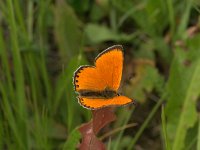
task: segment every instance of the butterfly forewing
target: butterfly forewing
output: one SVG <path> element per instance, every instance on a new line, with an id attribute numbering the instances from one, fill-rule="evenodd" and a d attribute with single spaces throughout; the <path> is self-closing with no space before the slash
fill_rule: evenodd
<path id="1" fill-rule="evenodd" d="M 75 72 L 74 79 L 75 90 L 78 92 L 81 90 L 85 90 L 102 91 L 106 89 L 104 88 L 109 88 L 115 91 L 119 88 L 122 74 L 123 60 L 123 56 L 122 47 L 120 46 L 113 46 L 98 55 L 95 62 L 95 66 L 82 66 Z"/>

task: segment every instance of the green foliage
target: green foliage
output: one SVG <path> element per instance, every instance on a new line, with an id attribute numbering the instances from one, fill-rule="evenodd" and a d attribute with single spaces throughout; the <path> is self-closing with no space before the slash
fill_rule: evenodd
<path id="1" fill-rule="evenodd" d="M 130 18 L 133 19 L 142 30 L 152 36 L 157 36 L 161 34 L 165 26 L 166 26 L 167 20 L 163 20 L 163 18 L 167 18 L 167 11 L 165 5 L 165 1 L 157 0 L 147 0 L 149 1 L 144 0 L 139 3 L 135 1 L 135 5 L 136 6 L 132 7 L 133 6 L 131 1 L 127 1 L 125 2 L 122 0 L 112 0 L 113 5 L 118 9 L 124 13 L 125 13 L 128 11 L 130 11 Z"/>
<path id="2" fill-rule="evenodd" d="M 197 141 L 198 139 L 197 145 L 197 149 L 199 150 L 200 148 L 200 126 L 199 115 L 198 117 L 198 136 Z"/>
<path id="3" fill-rule="evenodd" d="M 76 150 L 77 144 L 81 138 L 81 136 L 80 132 L 76 129 L 74 129 L 70 134 L 68 138 L 68 139 L 64 144 L 63 150 L 70 150 L 68 149 L 72 150 Z"/>
<path id="4" fill-rule="evenodd" d="M 78 53 L 82 45 L 81 41 L 82 39 L 82 34 L 80 30 L 80 27 L 81 23 L 76 16 L 73 10 L 64 0 L 61 0 L 56 2 L 56 5 L 54 9 L 55 21 L 55 34 L 59 47 L 60 51 L 60 55 L 65 62 L 69 61 L 69 59 Z M 79 42 L 79 44 L 76 43 Z"/>
<path id="5" fill-rule="evenodd" d="M 150 0 L 104 0 L 98 1 L 82 0 L 58 0 L 54 1 L 48 0 L 6 0 L 0 2 L 0 102 L 0 149 L 18 149 L 22 150 L 37 149 L 76 149 L 81 137 L 77 129 L 82 124 L 91 118 L 90 112 L 77 104 L 76 94 L 72 83 L 74 71 L 81 65 L 89 65 L 91 61 L 99 51 L 115 44 L 120 44 L 124 46 L 124 67 L 122 91 L 128 96 L 137 100 L 141 104 L 134 109 L 134 106 L 117 108 L 117 119 L 111 126 L 106 128 L 105 132 L 136 122 L 138 126 L 127 133 L 125 129 L 102 141 L 108 144 L 109 149 L 133 149 L 137 146 L 142 149 L 148 148 L 157 149 L 147 142 L 154 134 L 147 130 L 151 123 L 161 132 L 156 137 L 155 142 L 162 143 L 158 149 L 164 148 L 176 150 L 200 148 L 199 110 L 196 110 L 200 94 L 200 43 L 199 24 L 200 3 L 196 1 Z M 166 107 L 159 111 L 164 101 Z M 149 108 L 144 110 L 137 112 L 142 108 Z"/>
<path id="6" fill-rule="evenodd" d="M 138 98 L 140 102 L 144 103 L 146 98 L 146 94 L 148 93 L 152 93 L 150 92 L 155 89 L 158 90 L 159 93 L 163 86 L 163 80 L 162 76 L 160 76 L 157 70 L 152 66 L 148 64 L 141 64 L 141 67 L 139 64 L 136 72 L 136 77 L 129 81 L 131 82 L 129 86 L 126 86 L 125 90 L 127 94 L 131 96 L 132 97 L 136 97 Z M 158 88 L 156 89 L 157 86 Z"/>
<path id="7" fill-rule="evenodd" d="M 94 24 L 88 24 L 85 28 L 85 34 L 87 38 L 88 41 L 86 41 L 90 44 L 96 44 L 108 41 L 114 41 L 118 43 L 121 41 L 128 41 L 132 40 L 135 36 L 135 34 L 128 35 L 126 34 L 120 33 L 122 34 L 118 33 L 117 33 L 106 27 L 106 26 Z M 95 39 L 94 37 L 95 35 Z"/>
<path id="8" fill-rule="evenodd" d="M 171 150 L 171 149 L 168 138 L 167 134 L 166 125 L 166 118 L 165 109 L 163 105 L 162 107 L 161 117 L 162 119 L 162 128 L 163 136 L 165 144 L 165 149 L 167 150 Z"/>
<path id="9" fill-rule="evenodd" d="M 117 142 L 119 141 L 114 141 L 113 140 L 112 145 L 114 145 L 113 147 L 110 148 L 111 150 L 116 148 L 116 147 L 114 147 L 116 144 L 117 146 L 117 150 L 118 149 L 127 149 L 129 145 L 129 144 L 131 141 L 132 140 L 131 137 L 127 136 L 123 136 L 120 140 L 120 144 L 116 143 Z"/>
<path id="10" fill-rule="evenodd" d="M 184 146 L 184 140 L 187 132 L 189 128 L 193 127 L 197 119 L 196 105 L 196 101 L 199 95 L 200 83 L 198 82 L 200 79 L 199 72 L 200 74 L 200 58 L 198 57 L 200 54 L 200 45 L 195 42 L 200 41 L 200 35 L 190 40 L 186 41 L 186 48 L 188 51 L 182 48 L 178 47 L 176 49 L 176 53 L 172 64 L 168 86 L 169 99 L 168 100 L 166 113 L 169 118 L 168 125 L 170 136 L 171 139 L 175 139 L 173 143 L 173 149 L 182 149 Z M 189 61 L 189 64 L 186 63 Z"/>

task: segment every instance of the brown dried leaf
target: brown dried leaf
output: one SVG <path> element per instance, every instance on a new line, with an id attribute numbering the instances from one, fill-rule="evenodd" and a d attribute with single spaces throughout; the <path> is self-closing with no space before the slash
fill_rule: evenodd
<path id="1" fill-rule="evenodd" d="M 80 133 L 81 132 L 83 139 L 82 137 L 82 141 L 80 145 L 79 144 L 79 149 L 82 150 L 91 150 L 89 149 L 94 150 L 92 149 L 101 150 L 105 150 L 105 147 L 103 143 L 98 139 L 97 138 L 93 131 L 93 127 L 92 123 L 93 124 L 91 120 L 90 122 L 83 125 L 79 128 Z"/>
<path id="2" fill-rule="evenodd" d="M 103 108 L 101 109 L 100 109 L 92 111 L 93 115 L 93 130 L 96 135 L 104 126 L 105 126 L 116 119 L 116 118 L 115 114 L 111 111 L 111 108 Z"/>
<path id="3" fill-rule="evenodd" d="M 82 135 L 82 141 L 80 145 L 79 144 L 79 149 L 82 150 L 87 150 L 89 149 L 94 150 L 92 149 L 99 150 L 105 150 L 105 146 L 96 136 L 101 129 L 108 124 L 116 119 L 116 117 L 114 113 L 112 112 L 110 108 L 101 108 L 103 109 L 94 110 L 92 111 L 93 115 L 93 119 L 89 122 L 85 124 L 82 125 L 79 129 L 79 130 Z"/>

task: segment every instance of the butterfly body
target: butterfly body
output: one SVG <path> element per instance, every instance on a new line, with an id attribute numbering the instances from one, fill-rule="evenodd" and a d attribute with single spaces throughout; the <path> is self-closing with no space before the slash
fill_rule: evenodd
<path id="1" fill-rule="evenodd" d="M 117 92 L 108 88 L 104 88 L 106 89 L 102 91 L 95 91 L 87 90 L 83 90 L 79 91 L 79 96 L 89 98 L 95 98 L 93 99 L 103 98 L 107 99 L 112 98 L 120 94 L 117 93 Z"/>
<path id="2" fill-rule="evenodd" d="M 74 74 L 74 85 L 75 91 L 79 94 L 78 97 L 79 103 L 84 107 L 90 109 L 99 109 L 103 107 L 112 106 L 120 106 L 132 103 L 135 101 L 125 96 L 122 96 L 117 93 L 118 89 L 120 85 L 122 75 L 123 63 L 123 49 L 121 45 L 115 45 L 105 50 L 96 57 L 94 66 L 80 66 Z"/>

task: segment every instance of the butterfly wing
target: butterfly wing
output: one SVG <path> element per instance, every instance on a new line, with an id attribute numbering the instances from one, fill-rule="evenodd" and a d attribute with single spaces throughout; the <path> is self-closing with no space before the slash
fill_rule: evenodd
<path id="1" fill-rule="evenodd" d="M 75 72 L 74 79 L 75 90 L 77 91 L 86 90 L 99 91 L 103 91 L 106 87 L 111 89 L 115 91 L 119 88 L 122 74 L 123 62 L 123 57 L 122 46 L 118 45 L 116 45 L 107 49 L 98 55 L 95 61 L 95 66 L 82 66 Z"/>
<path id="2" fill-rule="evenodd" d="M 118 96 L 108 99 L 95 99 L 82 97 L 78 97 L 80 105 L 81 105 L 86 108 L 89 109 L 98 109 L 103 107 L 112 106 L 121 106 L 126 105 L 132 103 L 136 102 L 135 101 L 127 97 L 123 96 Z"/>

